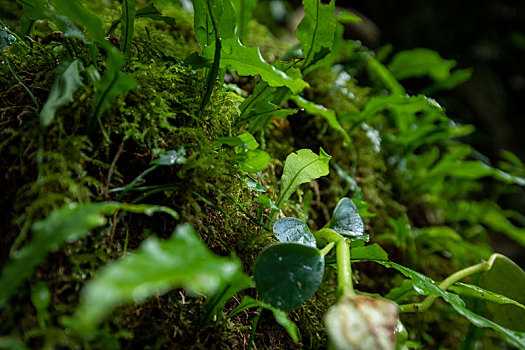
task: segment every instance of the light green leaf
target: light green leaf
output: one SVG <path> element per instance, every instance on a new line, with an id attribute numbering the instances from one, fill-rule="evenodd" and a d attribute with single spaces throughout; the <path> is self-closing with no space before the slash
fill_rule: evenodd
<path id="1" fill-rule="evenodd" d="M 176 23 L 174 17 L 164 16 L 155 8 L 153 3 L 150 3 L 150 4 L 144 7 L 137 10 L 135 16 L 135 18 L 144 17 L 159 21 L 162 21 L 171 26 L 174 26 Z"/>
<path id="2" fill-rule="evenodd" d="M 455 309 L 457 313 L 464 316 L 473 324 L 478 327 L 487 328 L 491 328 L 500 334 L 504 340 L 510 344 L 519 348 L 523 348 L 525 343 L 525 332 L 519 332 L 506 328 L 471 311 L 466 306 L 462 299 L 458 296 L 452 293 L 446 291 L 438 287 L 433 280 L 428 277 L 410 269 L 392 262 L 377 262 L 387 267 L 392 267 L 399 271 L 405 276 L 413 280 L 414 288 L 419 294 L 426 295 L 436 295 L 440 296 L 446 301 Z"/>
<path id="3" fill-rule="evenodd" d="M 40 113 L 40 124 L 44 127 L 49 126 L 52 122 L 58 109 L 74 101 L 74 95 L 77 90 L 84 85 L 82 81 L 81 73 L 84 68 L 80 60 L 75 60 L 66 67 L 63 65 L 59 65 L 55 71 L 62 71 L 62 73 L 55 78 L 55 82 L 51 88 L 49 95 Z"/>
<path id="4" fill-rule="evenodd" d="M 156 212 L 164 212 L 178 220 L 178 214 L 170 208 L 146 204 L 136 205 L 113 202 L 100 202 L 92 204 L 70 204 L 52 212 L 50 216 L 44 220 L 35 223 L 32 228 L 33 236 L 29 244 L 25 246 L 15 253 L 12 260 L 8 262 L 2 270 L 2 274 L 0 278 L 0 308 L 5 307 L 10 297 L 16 292 L 16 288 L 31 275 L 34 268 L 42 263 L 49 252 L 56 250 L 65 244 L 70 243 L 87 235 L 93 229 L 102 226 L 106 223 L 105 215 L 111 215 L 119 208 L 131 212 L 151 215 Z"/>
<path id="5" fill-rule="evenodd" d="M 267 152 L 260 150 L 249 150 L 249 151 L 236 154 L 236 160 L 240 162 L 241 168 L 245 171 L 249 173 L 255 173 L 263 170 L 269 165 L 271 158 Z"/>
<path id="6" fill-rule="evenodd" d="M 375 80 L 381 84 L 391 92 L 391 95 L 405 95 L 406 92 L 403 86 L 399 83 L 391 72 L 382 64 L 373 57 L 369 56 L 366 60 L 366 67 L 369 75 Z"/>
<path id="7" fill-rule="evenodd" d="M 346 144 L 350 144 L 350 138 L 345 129 L 341 125 L 334 110 L 327 108 L 323 106 L 307 100 L 297 95 L 295 95 L 290 97 L 297 105 L 305 110 L 308 114 L 319 115 L 325 119 L 331 127 L 338 131 L 342 135 L 344 140 Z"/>
<path id="8" fill-rule="evenodd" d="M 249 296 L 244 296 L 241 302 L 235 309 L 230 312 L 229 316 L 231 317 L 249 308 L 257 307 L 261 307 L 269 310 L 273 312 L 275 320 L 284 327 L 294 342 L 298 342 L 299 338 L 297 328 L 295 324 L 290 320 L 285 312 L 266 303 L 262 301 L 256 300 Z"/>
<path id="9" fill-rule="evenodd" d="M 182 146 L 177 150 L 172 150 L 166 151 L 162 149 L 154 149 L 152 153 L 158 157 L 150 162 L 150 165 L 170 166 L 176 164 L 184 164 L 186 161 L 186 152 L 184 146 Z"/>
<path id="10" fill-rule="evenodd" d="M 489 271 L 484 273 L 481 282 L 482 287 L 492 292 L 497 293 L 515 301 L 514 305 L 504 305 L 486 304 L 489 310 L 497 323 L 517 331 L 525 332 L 525 310 L 523 310 L 523 304 L 525 304 L 525 272 L 514 262 L 505 256 L 498 254 L 494 260 Z M 515 307 L 516 303 L 521 304 L 522 309 Z"/>
<path id="11" fill-rule="evenodd" d="M 277 308 L 285 310 L 291 310 L 310 298 L 316 291 L 322 280 L 324 268 L 324 259 L 319 250 L 313 247 L 297 243 L 278 243 L 263 250 L 259 255 L 256 261 L 254 269 L 254 277 L 258 293 L 262 300 Z"/>
<path id="12" fill-rule="evenodd" d="M 240 261 L 234 258 L 219 257 L 212 253 L 198 237 L 190 224 L 178 225 L 172 237 L 167 240 L 161 240 L 156 237 L 150 237 L 142 243 L 138 250 L 102 268 L 98 275 L 87 283 L 82 292 L 80 305 L 77 309 L 70 325 L 81 333 L 88 333 L 109 314 L 114 307 L 126 303 L 141 303 L 147 298 L 153 295 L 163 294 L 172 289 L 182 287 L 205 294 L 212 294 L 224 283 L 232 279 L 241 269 Z"/>
<path id="13" fill-rule="evenodd" d="M 355 14 L 351 12 L 345 10 L 341 10 L 337 15 L 336 18 L 338 22 L 345 24 L 358 23 L 362 22 L 361 18 Z"/>
<path id="14" fill-rule="evenodd" d="M 309 182 L 323 176 L 328 175 L 329 171 L 329 162 L 331 158 L 321 147 L 320 149 L 320 153 L 318 156 L 309 149 L 302 149 L 292 153 L 286 159 L 281 182 L 280 192 L 276 204 L 279 207 L 290 197 L 301 184 Z"/>
<path id="15" fill-rule="evenodd" d="M 304 12 L 304 16 L 296 31 L 296 36 L 299 41 L 305 59 L 302 65 L 303 69 L 315 63 L 319 57 L 323 58 L 331 51 L 333 43 L 336 26 L 335 13 L 334 15 L 335 5 L 335 1 L 333 0 L 327 5 L 323 4 L 320 0 L 303 0 Z M 323 52 L 326 54 L 318 55 Z"/>
<path id="16" fill-rule="evenodd" d="M 260 194 L 258 197 L 258 202 L 266 208 L 268 208 L 272 210 L 273 211 L 279 211 L 279 208 L 272 202 L 268 196 L 264 194 Z"/>
<path id="17" fill-rule="evenodd" d="M 428 76 L 435 81 L 442 81 L 446 79 L 450 76 L 450 70 L 456 66 L 456 60 L 445 60 L 435 51 L 424 48 L 416 48 L 409 50 L 401 51 L 396 54 L 388 65 L 388 68 L 393 75 L 399 80 L 416 77 Z"/>
<path id="18" fill-rule="evenodd" d="M 487 301 L 498 304 L 511 304 L 523 309 L 525 309 L 525 305 L 518 302 L 501 294 L 495 293 L 486 289 L 480 287 L 476 285 L 467 284 L 459 282 L 454 285 L 446 289 L 452 291 L 457 294 L 463 296 L 475 298 Z M 500 311 L 505 311 L 499 307 L 494 307 L 494 309 Z M 519 323 L 513 322 L 514 325 L 519 324 L 523 324 L 523 318 Z M 503 322 L 497 320 L 498 323 L 505 325 Z M 512 325 L 507 327 L 512 328 Z"/>
<path id="19" fill-rule="evenodd" d="M 314 236 L 311 232 L 306 224 L 302 221 L 296 218 L 290 217 L 285 217 L 287 218 L 282 218 L 276 221 L 273 226 L 273 232 L 276 233 L 276 237 L 280 242 L 284 243 L 289 242 L 293 242 L 302 244 L 313 247 L 316 247 L 316 241 Z"/>
<path id="20" fill-rule="evenodd" d="M 334 211 L 330 224 L 330 228 L 339 233 L 345 236 L 355 238 L 360 238 L 364 233 L 364 225 L 362 220 L 358 213 L 357 208 L 353 201 L 345 197 L 340 200 L 337 205 Z"/>
<path id="21" fill-rule="evenodd" d="M 240 144 L 236 145 L 235 150 L 236 153 L 243 152 L 245 149 L 250 150 L 254 150 L 258 148 L 259 147 L 259 143 L 258 143 L 253 135 L 247 132 L 244 133 L 237 136 L 237 137 L 241 142 Z"/>
<path id="22" fill-rule="evenodd" d="M 237 23 L 236 33 L 242 43 L 245 43 L 248 31 L 250 21 L 253 15 L 253 11 L 255 8 L 258 0 L 232 0 L 232 4 L 235 10 L 237 17 L 236 23 Z"/>
<path id="23" fill-rule="evenodd" d="M 213 44 L 218 37 L 223 40 L 225 39 L 234 37 L 235 32 L 236 16 L 233 6 L 230 0 L 215 0 L 211 1 L 207 0 L 193 0 L 194 12 L 194 31 L 198 42 L 203 50 L 208 46 L 214 46 Z"/>
<path id="24" fill-rule="evenodd" d="M 432 95 L 436 93 L 434 92 L 441 91 L 446 91 L 450 90 L 459 85 L 469 80 L 473 72 L 473 69 L 470 68 L 466 69 L 457 69 L 452 72 L 446 79 L 439 81 L 434 82 L 434 83 L 422 90 L 422 93 L 426 95 Z"/>
<path id="25" fill-rule="evenodd" d="M 388 254 L 384 251 L 382 247 L 375 243 L 370 245 L 359 247 L 351 248 L 351 260 L 379 260 L 388 261 Z"/>
<path id="26" fill-rule="evenodd" d="M 136 9 L 135 8 L 135 0 L 122 0 L 122 13 L 121 17 L 122 29 L 122 34 L 120 38 L 120 49 L 126 57 L 130 49 L 134 31 L 134 25 Z"/>
<path id="27" fill-rule="evenodd" d="M 224 68 L 230 66 L 237 71 L 240 76 L 250 76 L 260 75 L 261 79 L 273 87 L 277 87 L 284 86 L 289 88 L 295 95 L 310 85 L 300 78 L 292 78 L 285 73 L 279 70 L 266 62 L 262 57 L 257 47 L 247 47 L 241 44 L 237 37 L 233 37 L 222 41 L 221 57 L 220 62 L 220 68 Z M 210 58 L 214 56 L 214 45 L 209 45 L 203 49 L 203 56 Z"/>

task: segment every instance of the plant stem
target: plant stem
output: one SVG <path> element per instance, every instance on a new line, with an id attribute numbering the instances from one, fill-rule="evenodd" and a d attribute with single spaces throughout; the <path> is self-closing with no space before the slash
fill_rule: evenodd
<path id="1" fill-rule="evenodd" d="M 247 350 L 250 350 L 252 346 L 255 333 L 259 319 L 262 313 L 263 309 L 262 307 L 259 307 L 256 315 L 255 316 L 252 326 L 250 334 L 250 336 L 247 347 Z"/>
<path id="2" fill-rule="evenodd" d="M 323 249 L 320 250 L 321 254 L 323 257 L 327 255 L 331 250 L 335 244 L 334 242 L 330 242 L 330 243 L 326 245 Z"/>
<path id="3" fill-rule="evenodd" d="M 467 277 L 476 273 L 490 270 L 492 263 L 492 256 L 488 263 L 486 260 L 480 263 L 466 268 L 458 271 L 448 277 L 439 284 L 438 287 L 445 290 L 457 282 Z M 422 303 L 405 304 L 399 306 L 399 312 L 422 312 L 427 310 L 433 303 L 438 297 L 438 295 L 428 295 Z"/>
<path id="4" fill-rule="evenodd" d="M 350 247 L 349 242 L 344 238 L 340 238 L 336 243 L 336 253 L 337 269 L 338 291 L 339 298 L 346 297 L 352 297 L 355 293 L 352 282 L 352 277 Z"/>
<path id="5" fill-rule="evenodd" d="M 4 54 L 2 51 L 2 57 L 9 71 L 13 76 L 18 83 L 26 90 L 34 104 L 38 112 L 39 110 L 40 112 L 40 106 L 36 98 L 31 91 L 22 81 L 15 72 L 12 68 L 8 59 Z"/>

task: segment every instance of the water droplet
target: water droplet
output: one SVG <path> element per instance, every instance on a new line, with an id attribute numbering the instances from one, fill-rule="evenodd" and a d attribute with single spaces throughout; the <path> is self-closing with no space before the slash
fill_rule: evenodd
<path id="1" fill-rule="evenodd" d="M 280 256 L 278 258 L 279 261 L 282 261 L 283 258 Z"/>

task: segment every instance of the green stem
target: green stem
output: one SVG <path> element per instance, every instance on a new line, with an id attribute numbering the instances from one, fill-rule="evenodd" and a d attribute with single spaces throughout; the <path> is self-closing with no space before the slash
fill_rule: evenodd
<path id="1" fill-rule="evenodd" d="M 337 270 L 338 290 L 338 294 L 340 299 L 344 297 L 352 297 L 355 293 L 352 282 L 352 277 L 350 247 L 349 243 L 346 238 L 342 238 L 336 242 L 336 252 Z"/>
<path id="2" fill-rule="evenodd" d="M 320 250 L 322 256 L 325 257 L 331 250 L 335 244 L 334 242 L 330 242 L 330 243 L 326 245 L 323 249 Z"/>
<path id="3" fill-rule="evenodd" d="M 36 98 L 31 91 L 22 81 L 15 72 L 12 68 L 8 59 L 4 54 L 2 51 L 2 57 L 8 69 L 18 83 L 26 90 L 34 104 L 38 112 L 39 110 L 40 112 L 40 106 Z"/>
<path id="4" fill-rule="evenodd" d="M 156 164 L 151 167 L 147 169 L 133 180 L 133 181 L 124 188 L 121 193 L 116 200 L 120 201 L 126 193 L 130 191 L 141 179 L 151 172 L 157 169 L 160 165 Z"/>
<path id="5" fill-rule="evenodd" d="M 445 290 L 457 282 L 473 274 L 490 270 L 492 264 L 493 258 L 491 257 L 488 262 L 484 261 L 480 263 L 466 268 L 458 271 L 448 277 L 439 284 L 438 287 Z M 422 303 L 405 304 L 399 306 L 399 312 L 423 312 L 427 310 L 433 303 L 438 297 L 438 295 L 428 295 Z"/>

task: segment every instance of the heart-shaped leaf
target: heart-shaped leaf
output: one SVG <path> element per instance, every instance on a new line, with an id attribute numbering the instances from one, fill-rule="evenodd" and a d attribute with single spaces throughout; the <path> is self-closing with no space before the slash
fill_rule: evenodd
<path id="1" fill-rule="evenodd" d="M 324 266 L 324 259 L 319 250 L 316 248 L 297 243 L 278 243 L 267 248 L 260 253 L 256 261 L 254 269 L 254 277 L 259 295 L 262 300 L 277 308 L 285 310 L 291 310 L 310 298 L 316 291 L 322 281 Z"/>
<path id="2" fill-rule="evenodd" d="M 269 165 L 271 158 L 267 152 L 260 150 L 249 150 L 249 151 L 236 154 L 236 158 L 240 163 L 241 168 L 245 171 L 249 173 L 255 173 L 263 170 Z"/>
<path id="3" fill-rule="evenodd" d="M 297 218 L 287 217 L 288 218 L 283 218 L 276 221 L 273 227 L 273 232 L 276 233 L 276 237 L 280 242 L 284 243 L 289 242 L 293 242 L 302 244 L 313 247 L 316 247 L 316 242 L 315 238 L 311 232 L 306 224 Z"/>
<path id="4" fill-rule="evenodd" d="M 509 298 L 521 304 L 525 304 L 525 272 L 516 264 L 511 260 L 505 256 L 498 254 L 493 262 L 490 270 L 484 273 L 481 283 L 481 287 Z M 513 305 L 500 305 L 489 303 L 486 305 L 493 316 L 494 321 L 506 327 L 519 331 L 525 331 L 525 310 Z"/>
<path id="5" fill-rule="evenodd" d="M 333 215 L 330 227 L 335 231 L 345 236 L 363 239 L 364 235 L 364 225 L 362 220 L 358 213 L 357 208 L 353 201 L 345 197 L 340 200 L 335 209 Z"/>

